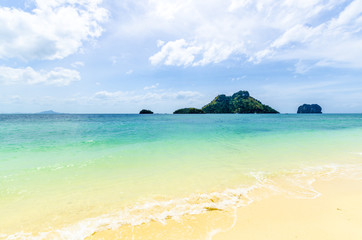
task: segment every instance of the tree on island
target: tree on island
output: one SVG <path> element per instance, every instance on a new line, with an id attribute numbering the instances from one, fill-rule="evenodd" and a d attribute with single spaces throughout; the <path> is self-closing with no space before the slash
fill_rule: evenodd
<path id="1" fill-rule="evenodd" d="M 143 109 L 138 113 L 141 114 L 153 114 L 153 112 L 151 110 Z"/>

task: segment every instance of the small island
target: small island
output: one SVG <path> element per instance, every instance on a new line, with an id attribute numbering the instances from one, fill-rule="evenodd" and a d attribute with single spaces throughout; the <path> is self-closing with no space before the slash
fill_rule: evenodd
<path id="1" fill-rule="evenodd" d="M 138 113 L 141 114 L 153 114 L 153 112 L 151 110 L 143 109 Z"/>
<path id="2" fill-rule="evenodd" d="M 205 112 L 203 110 L 195 108 L 182 108 L 184 109 L 179 109 L 173 112 L 175 113 L 172 114 L 204 114 Z"/>
<path id="3" fill-rule="evenodd" d="M 304 104 L 300 106 L 299 105 L 297 112 L 299 114 L 311 113 L 314 114 L 321 114 L 322 112 L 322 108 L 317 104 Z"/>

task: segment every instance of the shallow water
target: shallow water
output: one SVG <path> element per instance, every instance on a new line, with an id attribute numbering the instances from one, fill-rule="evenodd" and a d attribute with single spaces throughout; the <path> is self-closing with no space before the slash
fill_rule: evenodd
<path id="1" fill-rule="evenodd" d="M 314 175 L 328 176 L 335 173 L 359 177 L 362 160 L 362 114 L 284 115 L 263 115 L 221 114 L 217 115 L 0 115 L 0 238 L 19 239 L 34 236 L 43 239 L 55 238 L 82 239 L 101 229 L 119 226 L 123 224 L 138 224 L 152 220 L 160 221 L 186 214 L 196 214 L 211 208 L 221 208 L 246 204 L 252 200 L 249 193 L 256 188 L 281 191 L 286 191 L 290 196 L 312 198 L 319 195 L 308 186 Z"/>

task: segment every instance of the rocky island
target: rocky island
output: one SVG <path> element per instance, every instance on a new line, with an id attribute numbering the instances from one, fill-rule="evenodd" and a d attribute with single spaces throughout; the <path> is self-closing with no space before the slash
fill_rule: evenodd
<path id="1" fill-rule="evenodd" d="M 240 91 L 235 93 L 231 96 L 227 96 L 223 94 L 218 96 L 214 98 L 211 102 L 200 109 L 194 108 L 186 108 L 180 109 L 175 111 L 174 114 L 178 114 L 207 113 L 245 113 L 279 113 L 279 112 L 267 105 L 262 104 L 260 101 L 250 96 L 249 91 Z"/>
<path id="2" fill-rule="evenodd" d="M 143 109 L 138 113 L 141 114 L 153 114 L 153 112 L 151 110 Z"/>
<path id="3" fill-rule="evenodd" d="M 300 106 L 299 105 L 297 113 L 299 114 L 302 113 L 306 113 L 321 114 L 322 112 L 322 108 L 317 104 L 304 104 Z"/>
<path id="4" fill-rule="evenodd" d="M 250 96 L 249 91 L 240 91 L 235 93 L 231 96 L 227 96 L 223 94 L 218 96 L 208 104 L 201 109 L 206 113 L 279 113 L 279 112 L 267 105 L 262 104 L 260 101 Z"/>

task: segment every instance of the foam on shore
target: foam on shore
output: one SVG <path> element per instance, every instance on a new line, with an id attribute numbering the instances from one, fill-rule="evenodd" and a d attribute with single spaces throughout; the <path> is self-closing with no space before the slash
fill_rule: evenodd
<path id="1" fill-rule="evenodd" d="M 271 196 L 282 195 L 289 198 L 298 199 L 313 199 L 318 197 L 322 194 L 316 190 L 313 185 L 316 179 L 323 180 L 331 180 L 337 177 L 343 177 L 358 180 L 362 180 L 362 164 L 350 164 L 344 165 L 330 164 L 328 165 L 313 167 L 305 167 L 293 170 L 274 172 L 250 172 L 250 176 L 255 179 L 253 184 L 241 186 L 237 188 L 229 189 L 220 192 L 200 193 L 196 193 L 184 198 L 174 199 L 166 199 L 166 197 L 160 197 L 144 202 L 135 203 L 133 206 L 129 206 L 117 212 L 107 214 L 94 218 L 86 219 L 75 224 L 59 229 L 54 228 L 50 231 L 37 233 L 30 233 L 20 232 L 9 235 L 1 234 L 0 238 L 9 240 L 24 239 L 32 239 L 36 240 L 47 239 L 64 239 L 73 240 L 85 239 L 99 232 L 118 229 L 124 226 L 138 226 L 153 222 L 157 222 L 163 224 L 170 220 L 178 221 L 185 216 L 199 215 L 207 212 L 218 211 L 228 211 L 246 206 L 257 200 L 264 199 Z M 218 231 L 208 233 L 210 238 Z"/>

